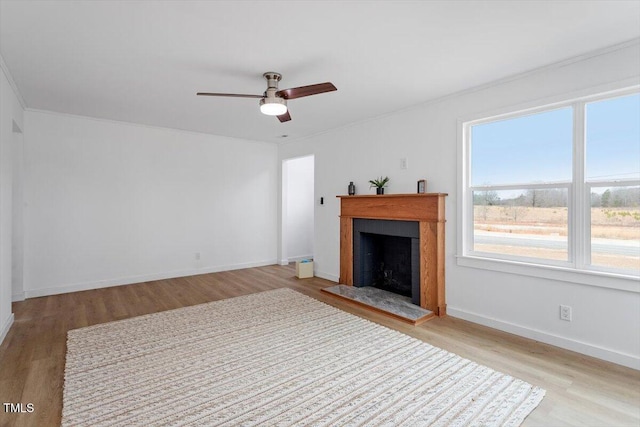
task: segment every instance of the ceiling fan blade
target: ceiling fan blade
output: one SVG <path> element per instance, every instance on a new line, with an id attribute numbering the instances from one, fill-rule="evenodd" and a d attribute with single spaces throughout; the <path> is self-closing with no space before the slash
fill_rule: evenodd
<path id="1" fill-rule="evenodd" d="M 294 99 L 314 95 L 323 93 L 327 92 L 336 91 L 337 89 L 333 84 L 329 82 L 299 87 L 295 88 L 285 89 L 276 92 L 276 96 L 279 96 L 285 99 Z"/>
<path id="2" fill-rule="evenodd" d="M 287 112 L 281 115 L 278 115 L 277 118 L 278 118 L 280 122 L 286 122 L 291 120 L 291 117 L 289 112 L 287 109 Z"/>
<path id="3" fill-rule="evenodd" d="M 250 98 L 262 99 L 265 96 L 261 95 L 237 94 L 219 93 L 213 93 L 199 92 L 198 91 L 197 96 L 212 96 L 229 97 Z"/>

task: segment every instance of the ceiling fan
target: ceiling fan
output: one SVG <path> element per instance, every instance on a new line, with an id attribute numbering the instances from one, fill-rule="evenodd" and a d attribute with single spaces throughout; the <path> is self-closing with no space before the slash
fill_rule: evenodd
<path id="1" fill-rule="evenodd" d="M 263 114 L 276 116 L 281 123 L 292 120 L 287 107 L 287 100 L 309 96 L 338 90 L 332 83 L 328 82 L 294 88 L 279 90 L 278 83 L 281 79 L 282 75 L 276 72 L 267 72 L 262 75 L 267 81 L 268 88 L 263 95 L 237 94 L 197 92 L 197 96 L 215 96 L 230 97 L 253 98 L 260 99 L 260 109 Z"/>

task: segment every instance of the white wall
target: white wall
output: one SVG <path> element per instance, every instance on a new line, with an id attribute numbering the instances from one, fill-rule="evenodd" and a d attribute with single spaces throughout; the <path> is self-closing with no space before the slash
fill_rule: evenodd
<path id="1" fill-rule="evenodd" d="M 313 257 L 314 221 L 314 159 L 312 155 L 299 158 L 289 159 L 283 162 L 283 168 L 287 169 L 283 173 L 283 182 L 285 194 L 285 210 L 286 258 L 290 261 L 299 260 L 303 258 Z"/>
<path id="2" fill-rule="evenodd" d="M 621 82 L 638 81 L 640 74 L 640 46 L 636 43 L 622 48 L 597 53 L 479 88 L 400 112 L 322 134 L 300 141 L 292 141 L 280 147 L 280 159 L 309 154 L 315 154 L 316 179 L 315 184 L 316 198 L 324 196 L 326 205 L 315 207 L 315 265 L 317 276 L 337 280 L 339 273 L 339 204 L 334 195 L 346 194 L 348 182 L 353 180 L 360 195 L 374 192 L 368 188 L 367 180 L 387 174 L 391 179 L 386 193 L 414 193 L 417 179 L 428 179 L 428 192 L 447 192 L 446 287 L 449 314 L 640 369 L 640 338 L 637 331 L 640 321 L 640 293 L 631 291 L 624 291 L 458 266 L 455 259 L 457 236 L 456 228 L 458 179 L 457 172 L 458 120 L 472 115 L 554 98 L 567 99 L 588 93 L 594 88 L 615 87 Z M 559 303 L 573 306 L 573 322 L 559 321 L 558 310 Z M 409 161 L 409 169 L 401 169 L 399 160 L 405 156 Z"/>
<path id="3" fill-rule="evenodd" d="M 9 82 L 10 77 L 5 74 L 5 65 L 0 56 L 0 107 L 0 343 L 3 340 L 13 321 L 13 315 L 11 311 L 12 289 L 12 169 L 12 146 L 16 137 L 16 132 L 23 128 L 23 110 L 18 98 Z"/>
<path id="4" fill-rule="evenodd" d="M 25 204 L 24 283 L 26 298 L 112 285 L 275 263 L 277 259 L 277 147 L 272 144 L 28 110 L 25 114 L 24 152 L 24 194 Z"/>
<path id="5" fill-rule="evenodd" d="M 24 169 L 23 154 L 24 143 L 23 133 L 14 132 L 12 146 L 12 251 L 12 301 L 24 301 L 23 276 L 24 235 L 23 218 L 23 209 L 24 205 L 23 198 L 23 173 Z"/>

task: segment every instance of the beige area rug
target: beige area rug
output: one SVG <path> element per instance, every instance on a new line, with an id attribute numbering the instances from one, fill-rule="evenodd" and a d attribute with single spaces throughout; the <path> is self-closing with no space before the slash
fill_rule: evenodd
<path id="1" fill-rule="evenodd" d="M 270 291 L 69 331 L 63 403 L 63 426 L 157 426 L 161 425 L 234 426 L 286 426 L 301 425 L 324 426 L 478 426 L 519 425 L 543 398 L 546 391 L 405 335 L 347 313 L 289 289 Z"/>

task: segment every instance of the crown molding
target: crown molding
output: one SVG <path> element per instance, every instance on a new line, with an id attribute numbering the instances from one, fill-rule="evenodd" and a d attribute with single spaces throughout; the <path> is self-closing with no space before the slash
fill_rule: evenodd
<path id="1" fill-rule="evenodd" d="M 24 99 L 21 94 L 2 56 L 0 52 L 0 67 L 4 73 L 18 100 L 23 110 L 27 108 Z"/>
<path id="2" fill-rule="evenodd" d="M 124 126 L 128 126 L 156 130 L 203 136 L 220 138 L 231 142 L 238 141 L 249 143 L 272 145 L 277 145 L 277 142 L 265 141 L 261 140 L 235 137 L 195 131 L 185 129 L 160 126 L 127 121 L 104 118 L 89 116 L 75 114 L 34 108 L 24 108 L 25 113 L 34 113 L 51 115 L 70 118 Z"/>
<path id="3" fill-rule="evenodd" d="M 447 94 L 396 110 L 372 117 L 366 118 L 334 128 L 325 130 L 301 137 L 292 138 L 278 143 L 282 146 L 301 141 L 312 139 L 321 135 L 361 125 L 368 122 L 377 121 L 384 118 L 413 111 L 451 99 L 505 84 L 549 71 L 562 68 L 575 63 L 582 62 L 628 48 L 635 47 L 640 48 L 640 38 L 634 38 L 623 42 L 594 50 L 572 57 L 508 76 L 482 84 Z"/>

